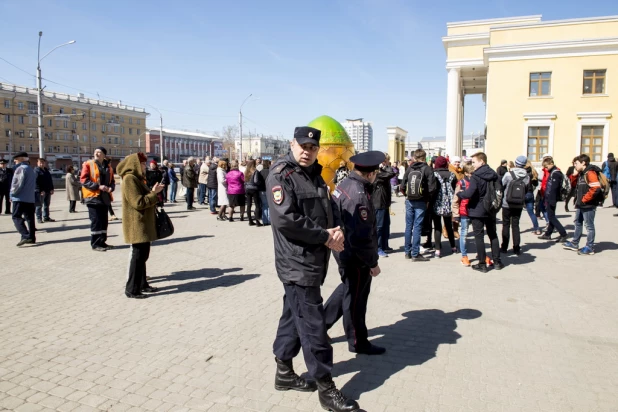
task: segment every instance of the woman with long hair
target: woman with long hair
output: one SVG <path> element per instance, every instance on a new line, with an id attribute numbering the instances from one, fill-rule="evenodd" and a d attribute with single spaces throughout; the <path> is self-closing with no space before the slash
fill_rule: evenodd
<path id="1" fill-rule="evenodd" d="M 525 165 L 525 169 L 528 175 L 530 182 L 527 187 L 525 198 L 525 207 L 533 225 L 533 230 L 536 235 L 541 235 L 542 233 L 540 229 L 537 217 L 535 213 L 535 199 L 534 192 L 539 183 L 538 178 L 538 173 L 531 163 L 529 159 Z"/>
<path id="2" fill-rule="evenodd" d="M 68 202 L 69 200 L 69 213 L 76 213 L 75 206 L 76 208 L 76 203 L 80 198 L 81 188 L 81 184 L 78 179 L 75 175 L 73 166 L 67 166 L 67 173 L 65 177 L 65 182 L 67 197 Z"/>
<path id="3" fill-rule="evenodd" d="M 253 226 L 257 225 L 259 227 L 263 226 L 261 221 L 262 215 L 261 202 L 259 193 L 261 191 L 265 191 L 265 183 L 260 173 L 257 169 L 257 165 L 255 160 L 249 160 L 247 163 L 245 173 L 245 189 L 247 209 L 247 215 L 249 222 L 249 226 Z M 252 215 L 252 207 L 255 203 L 255 215 L 253 219 Z"/>
<path id="4" fill-rule="evenodd" d="M 225 213 L 226 209 L 229 204 L 227 193 L 227 182 L 226 178 L 227 174 L 227 162 L 224 160 L 220 160 L 218 163 L 217 172 L 216 170 L 218 189 L 217 187 L 217 192 L 218 204 L 220 208 L 217 219 L 221 221 L 227 220 Z"/>
<path id="5" fill-rule="evenodd" d="M 236 206 L 240 207 L 240 221 L 244 221 L 245 205 L 246 198 L 245 200 L 244 174 L 239 169 L 239 164 L 237 160 L 232 160 L 230 163 L 230 170 L 227 174 L 226 178 L 227 182 L 227 194 L 230 208 L 228 220 L 233 223 L 233 218 L 234 210 Z"/>

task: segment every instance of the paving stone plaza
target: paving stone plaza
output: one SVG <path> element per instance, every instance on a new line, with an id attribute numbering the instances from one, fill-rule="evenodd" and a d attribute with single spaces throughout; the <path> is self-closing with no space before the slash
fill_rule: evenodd
<path id="1" fill-rule="evenodd" d="M 127 299 L 124 294 L 130 248 L 123 244 L 121 221 L 111 222 L 109 242 L 117 249 L 97 254 L 89 248 L 89 222 L 85 207 L 78 204 L 78 214 L 69 214 L 64 191 L 58 191 L 52 199 L 51 216 L 58 222 L 41 224 L 36 246 L 16 249 L 19 238 L 9 216 L 0 215 L 0 244 L 2 267 L 0 278 L 0 410 L 21 411 L 321 411 L 316 393 L 278 392 L 273 388 L 275 365 L 271 347 L 282 306 L 283 288 L 275 273 L 271 229 L 250 227 L 244 222 L 219 222 L 204 209 L 187 213 L 183 203 L 167 208 L 177 229 L 174 237 L 154 243 L 148 263 L 151 284 L 161 290 L 146 300 Z M 330 333 L 334 340 L 334 381 L 367 412 L 460 411 L 531 411 L 584 412 L 618 411 L 618 276 L 616 272 L 618 219 L 611 208 L 597 211 L 597 254 L 587 258 L 535 238 L 527 215 L 522 216 L 524 254 L 505 258 L 506 269 L 482 275 L 460 265 L 458 254 L 425 263 L 413 263 L 403 259 L 404 202 L 397 197 L 393 206 L 391 246 L 398 251 L 380 262 L 382 274 L 373 281 L 367 319 L 372 341 L 388 349 L 384 356 L 370 357 L 348 353 L 341 322 Z M 326 299 L 340 281 L 333 258 L 322 294 Z M 561 204 L 559 216 L 571 234 L 573 214 L 564 213 Z M 306 372 L 302 354 L 294 361 L 298 373 Z M 115 203 L 116 213 L 121 216 L 120 203 Z"/>

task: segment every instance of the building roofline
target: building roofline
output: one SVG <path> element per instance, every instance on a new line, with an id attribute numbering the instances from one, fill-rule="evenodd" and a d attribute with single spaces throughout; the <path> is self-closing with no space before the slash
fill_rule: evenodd
<path id="1" fill-rule="evenodd" d="M 171 134 L 182 135 L 189 137 L 194 137 L 205 138 L 213 140 L 223 140 L 222 138 L 213 135 L 209 135 L 197 132 L 193 132 L 166 128 L 163 128 L 163 134 L 167 133 Z M 148 128 L 147 133 L 159 135 L 159 128 Z"/>
<path id="2" fill-rule="evenodd" d="M 508 23 L 527 22 L 536 22 L 541 21 L 542 15 L 531 15 L 527 16 L 521 16 L 506 18 L 498 18 L 475 20 L 456 22 L 451 22 L 447 23 L 447 28 L 453 28 L 471 26 L 479 25 L 496 24 Z"/>
<path id="3" fill-rule="evenodd" d="M 492 31 L 497 31 L 517 29 L 521 29 L 545 27 L 578 24 L 584 24 L 604 22 L 618 21 L 618 15 L 611 16 L 605 16 L 593 17 L 579 18 L 556 20 L 542 21 L 524 24 L 513 24 L 489 28 Z"/>

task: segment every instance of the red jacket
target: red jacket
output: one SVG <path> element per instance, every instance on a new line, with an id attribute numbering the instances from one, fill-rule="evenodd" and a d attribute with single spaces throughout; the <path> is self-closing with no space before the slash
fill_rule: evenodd
<path id="1" fill-rule="evenodd" d="M 547 168 L 543 168 L 543 176 L 541 184 L 540 193 L 542 197 L 544 196 L 550 174 Z"/>

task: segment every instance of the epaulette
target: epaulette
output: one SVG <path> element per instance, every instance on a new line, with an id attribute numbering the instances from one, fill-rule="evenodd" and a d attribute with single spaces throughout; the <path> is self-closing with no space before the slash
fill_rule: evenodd
<path id="1" fill-rule="evenodd" d="M 272 169 L 271 173 L 278 174 L 282 174 L 285 176 L 283 177 L 287 177 L 292 173 L 293 173 L 295 169 L 289 164 L 285 162 L 283 162 L 278 164 Z"/>

